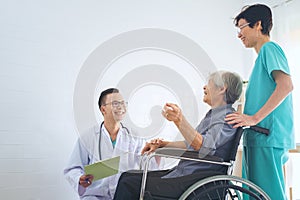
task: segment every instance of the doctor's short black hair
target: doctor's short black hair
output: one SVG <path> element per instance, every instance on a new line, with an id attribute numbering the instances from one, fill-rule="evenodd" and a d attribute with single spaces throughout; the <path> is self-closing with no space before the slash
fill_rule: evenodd
<path id="1" fill-rule="evenodd" d="M 106 96 L 109 94 L 115 93 L 119 93 L 119 90 L 116 88 L 110 88 L 108 89 L 107 89 L 101 92 L 98 102 L 98 104 L 99 108 L 106 103 Z"/>

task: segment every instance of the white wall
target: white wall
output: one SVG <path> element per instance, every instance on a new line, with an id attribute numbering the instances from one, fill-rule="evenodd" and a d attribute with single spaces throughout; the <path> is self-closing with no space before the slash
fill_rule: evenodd
<path id="1" fill-rule="evenodd" d="M 243 61 L 251 59 L 253 51 L 244 49 L 237 37 L 231 18 L 240 10 L 241 4 L 239 0 L 219 1 L 215 0 L 209 1 L 190 0 L 186 1 L 103 1 L 99 0 L 71 1 L 45 1 L 31 0 L 27 1 L 1 0 L 0 35 L 0 86 L 1 90 L 0 107 L 0 180 L 0 199 L 25 200 L 41 199 L 46 200 L 56 200 L 77 199 L 75 194 L 62 176 L 62 172 L 78 134 L 76 130 L 78 125 L 74 120 L 73 102 L 77 77 L 85 62 L 98 47 L 115 36 L 131 31 L 146 28 L 162 29 L 174 32 L 192 40 L 204 50 L 217 68 L 232 70 L 238 72 L 245 78 L 252 63 L 245 65 Z M 201 100 L 203 82 L 198 83 L 193 95 L 200 94 L 196 99 Z M 102 80 L 98 80 L 93 89 L 104 87 L 100 84 Z M 113 80 L 117 74 L 111 74 L 107 80 Z M 158 61 L 163 54 L 154 55 Z M 171 60 L 161 62 L 170 65 Z M 96 105 L 82 105 L 90 108 Z M 197 110 L 201 115 L 204 110 Z M 149 57 L 147 63 L 152 64 Z M 179 66 L 175 66 L 175 70 L 179 70 Z M 96 103 L 94 98 L 90 104 Z M 115 48 L 122 48 L 123 44 Z M 182 76 L 186 79 L 193 79 L 188 77 Z M 133 56 L 131 63 L 135 60 Z M 176 99 L 176 94 L 172 96 Z"/>

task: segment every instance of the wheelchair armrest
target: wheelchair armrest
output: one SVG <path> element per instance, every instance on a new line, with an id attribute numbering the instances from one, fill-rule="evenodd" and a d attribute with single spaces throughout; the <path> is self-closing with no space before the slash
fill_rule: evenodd
<path id="1" fill-rule="evenodd" d="M 173 148 L 169 148 L 163 147 L 165 148 L 159 148 L 155 151 L 155 155 L 168 157 L 168 156 L 172 157 L 176 157 L 184 159 L 185 158 L 193 159 L 201 161 L 205 161 L 220 162 L 224 162 L 223 158 L 218 157 L 216 156 L 206 155 L 202 154 L 197 151 L 190 151 L 185 149 Z"/>

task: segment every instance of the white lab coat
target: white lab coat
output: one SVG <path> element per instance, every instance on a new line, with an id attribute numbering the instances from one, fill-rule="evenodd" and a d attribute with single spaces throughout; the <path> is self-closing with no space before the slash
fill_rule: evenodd
<path id="1" fill-rule="evenodd" d="M 120 162 L 119 173 L 115 175 L 102 179 L 93 182 L 89 187 L 85 188 L 79 185 L 79 179 L 84 173 L 84 166 L 87 165 L 92 164 L 100 160 L 99 155 L 99 135 L 100 137 L 99 125 L 93 127 L 80 136 L 75 146 L 67 166 L 64 170 L 64 174 L 67 180 L 79 195 L 82 200 L 106 199 L 108 200 L 113 198 L 121 172 L 123 172 L 132 169 L 139 169 L 140 159 L 141 159 L 140 152 L 145 143 L 145 139 L 134 137 L 124 128 L 120 128 L 117 137 L 115 147 L 113 148 L 110 137 L 104 126 L 101 127 L 101 158 L 102 160 L 118 156 L 120 156 Z M 158 169 L 158 166 L 155 162 L 154 158 L 150 165 L 150 169 Z"/>

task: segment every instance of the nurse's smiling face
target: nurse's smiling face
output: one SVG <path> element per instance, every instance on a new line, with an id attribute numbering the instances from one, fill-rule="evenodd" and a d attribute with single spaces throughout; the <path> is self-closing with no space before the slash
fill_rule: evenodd
<path id="1" fill-rule="evenodd" d="M 248 22 L 244 19 L 240 19 L 238 22 L 237 29 L 238 27 L 238 37 L 242 42 L 245 46 L 247 48 L 251 48 L 256 47 L 260 37 L 262 35 L 261 30 L 261 22 L 257 22 L 253 27 L 254 28 L 249 27 L 250 23 Z"/>
<path id="2" fill-rule="evenodd" d="M 113 120 L 117 122 L 121 121 L 125 116 L 126 113 L 127 103 L 123 98 L 121 94 L 119 93 L 111 93 L 113 94 L 108 94 L 106 97 L 106 103 L 101 106 L 102 112 L 104 116 L 105 120 L 108 119 Z"/>

